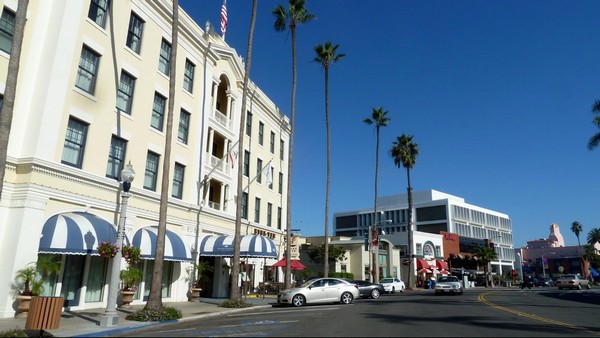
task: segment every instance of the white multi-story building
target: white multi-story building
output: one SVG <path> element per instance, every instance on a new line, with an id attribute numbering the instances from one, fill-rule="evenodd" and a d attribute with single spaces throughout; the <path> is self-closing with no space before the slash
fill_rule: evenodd
<path id="1" fill-rule="evenodd" d="M 177 59 L 171 60 L 172 1 L 166 0 L 102 1 L 98 0 L 47 0 L 29 2 L 4 183 L 0 204 L 0 282 L 5 288 L 0 294 L 0 317 L 14 316 L 14 296 L 7 287 L 14 281 L 15 272 L 38 259 L 39 254 L 52 255 L 61 262 L 61 271 L 46 284 L 44 295 L 64 296 L 66 306 L 74 310 L 105 306 L 109 279 L 109 259 L 98 256 L 97 245 L 102 240 L 115 239 L 120 207 L 120 172 L 126 163 L 131 163 L 137 175 L 131 186 L 125 229 L 126 238 L 142 249 L 144 278 L 140 283 L 134 304 L 143 302 L 148 293 L 152 272 L 165 148 L 165 138 L 169 100 L 174 100 L 172 151 L 170 159 L 169 198 L 162 296 L 164 301 L 188 300 L 189 274 L 194 249 L 215 268 L 203 280 L 204 296 L 227 296 L 229 281 L 228 258 L 200 245 L 206 234 L 224 236 L 235 234 L 237 171 L 243 169 L 242 235 L 254 236 L 267 247 L 275 246 L 280 257 L 286 230 L 287 166 L 290 129 L 289 120 L 255 84 L 250 82 L 247 110 L 241 106 L 244 72 L 243 59 L 216 34 L 208 23 L 203 29 L 181 10 Z M 17 0 L 0 0 L 0 94 L 4 94 Z M 246 114 L 243 167 L 238 169 L 232 150 L 236 150 L 241 114 Z M 262 267 L 253 269 L 250 265 L 248 281 L 255 286 L 265 278 Z M 174 98 L 169 97 L 169 76 L 176 76 L 177 88 Z M 176 61 L 177 74 L 169 74 L 169 65 Z M 265 259 L 248 263 L 265 264 Z"/>
<path id="2" fill-rule="evenodd" d="M 493 271 L 501 274 L 513 268 L 515 255 L 513 248 L 512 225 L 509 215 L 467 203 L 462 198 L 434 190 L 427 190 L 413 192 L 413 230 L 425 233 L 439 234 L 441 232 L 457 233 L 462 240 L 472 239 L 483 240 L 487 243 L 493 242 L 499 259 L 491 263 Z M 389 235 L 397 233 L 406 233 L 408 222 L 408 203 L 406 194 L 380 197 L 376 200 L 379 216 L 375 224 L 373 207 L 359 210 L 344 212 L 338 212 L 334 214 L 334 236 L 363 236 L 368 233 L 369 227 L 375 225 Z M 417 254 L 422 253 L 421 243 L 415 241 L 412 252 Z M 407 251 L 404 247 L 400 255 L 405 255 Z"/>

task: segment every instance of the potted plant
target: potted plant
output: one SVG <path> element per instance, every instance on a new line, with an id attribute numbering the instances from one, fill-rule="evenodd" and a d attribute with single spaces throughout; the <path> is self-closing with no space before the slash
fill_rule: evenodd
<path id="1" fill-rule="evenodd" d="M 39 296 L 43 291 L 43 287 L 44 283 L 50 275 L 60 273 L 60 263 L 51 256 L 39 256 L 38 261 L 30 263 L 25 267 L 16 272 L 14 285 L 17 291 L 16 299 L 19 300 L 17 317 L 26 317 L 29 310 L 31 299 L 34 296 Z"/>
<path id="2" fill-rule="evenodd" d="M 202 278 L 205 273 L 212 270 L 212 266 L 208 262 L 204 261 L 199 261 L 197 264 L 193 263 L 196 270 L 196 278 L 192 285 L 190 289 L 192 301 L 196 300 L 200 297 L 200 293 L 202 290 Z"/>

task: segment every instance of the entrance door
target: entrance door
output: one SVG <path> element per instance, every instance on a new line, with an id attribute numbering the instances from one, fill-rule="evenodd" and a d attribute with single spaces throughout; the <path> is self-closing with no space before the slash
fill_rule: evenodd
<path id="1" fill-rule="evenodd" d="M 82 280 L 85 264 L 86 255 L 67 255 L 66 258 L 62 281 L 61 296 L 64 297 L 64 306 L 67 307 L 79 305 L 80 290 L 82 286 Z"/>

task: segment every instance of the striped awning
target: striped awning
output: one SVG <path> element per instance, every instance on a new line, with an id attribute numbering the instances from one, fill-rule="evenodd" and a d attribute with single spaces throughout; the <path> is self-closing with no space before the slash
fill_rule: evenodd
<path id="1" fill-rule="evenodd" d="M 116 243 L 117 232 L 115 226 L 109 222 L 93 214 L 85 212 L 69 212 L 55 215 L 49 218 L 43 225 L 38 251 L 40 253 L 84 255 L 88 254 L 93 255 L 99 255 L 97 249 L 98 244 L 103 241 L 107 241 L 112 243 Z"/>
<path id="2" fill-rule="evenodd" d="M 245 235 L 240 237 L 240 257 L 256 257 L 277 258 L 276 246 L 272 240 L 266 237 L 259 235 Z M 234 256 L 234 236 L 222 236 L 210 235 L 204 237 L 200 245 L 200 256 L 209 256 L 232 257 Z"/>
<path id="3" fill-rule="evenodd" d="M 132 246 L 140 248 L 142 258 L 151 260 L 155 259 L 156 253 L 156 247 L 158 226 L 149 226 L 138 229 L 132 238 Z M 179 235 L 168 229 L 166 229 L 165 241 L 164 260 L 173 261 L 192 261 L 191 252 L 188 246 Z"/>

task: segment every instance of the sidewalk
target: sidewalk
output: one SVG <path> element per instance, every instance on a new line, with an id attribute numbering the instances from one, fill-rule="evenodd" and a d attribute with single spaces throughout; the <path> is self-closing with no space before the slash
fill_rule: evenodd
<path id="1" fill-rule="evenodd" d="M 119 319 L 118 325 L 113 327 L 99 327 L 100 320 L 104 312 L 105 308 L 90 309 L 78 311 L 64 311 L 62 314 L 59 328 L 55 330 L 46 330 L 43 332 L 44 336 L 68 337 L 99 337 L 111 335 L 120 335 L 125 332 L 145 327 L 185 321 L 227 313 L 244 311 L 261 306 L 271 306 L 276 303 L 276 296 L 272 295 L 260 296 L 253 295 L 243 299 L 255 306 L 247 308 L 226 308 L 217 306 L 227 299 L 221 298 L 200 298 L 200 302 L 177 302 L 163 303 L 164 306 L 168 306 L 176 308 L 180 310 L 182 314 L 182 318 L 178 320 L 163 322 L 143 322 L 131 321 L 124 319 L 127 315 L 143 308 L 145 305 L 134 305 L 130 310 L 118 309 Z M 25 329 L 26 318 L 2 318 L 0 321 L 0 332 L 13 329 Z M 30 336 L 39 336 L 39 331 L 35 330 L 27 330 Z"/>

